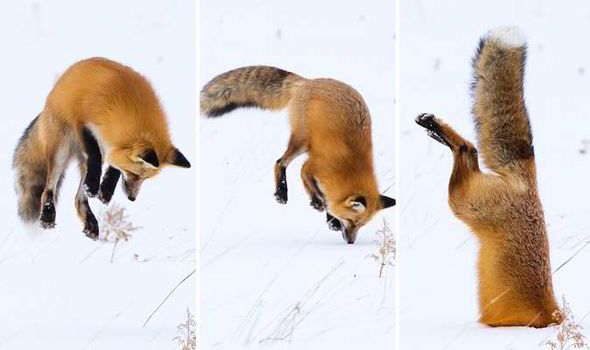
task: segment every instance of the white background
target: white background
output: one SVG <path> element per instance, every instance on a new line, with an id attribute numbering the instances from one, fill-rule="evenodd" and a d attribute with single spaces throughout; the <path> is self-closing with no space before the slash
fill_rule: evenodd
<path id="1" fill-rule="evenodd" d="M 525 83 L 525 95 L 532 124 L 540 195 L 543 203 L 551 248 L 552 268 L 556 268 L 588 242 L 589 212 L 587 201 L 590 159 L 588 154 L 579 154 L 584 139 L 590 138 L 587 102 L 590 86 L 589 73 L 590 51 L 585 43 L 590 27 L 590 5 L 583 1 L 491 1 L 401 1 L 400 16 L 400 109 L 400 185 L 400 299 L 401 349 L 527 349 L 548 348 L 539 344 L 553 337 L 553 329 L 538 330 L 530 328 L 488 328 L 478 324 L 476 265 L 477 242 L 466 226 L 453 216 L 447 204 L 448 183 L 452 162 L 449 150 L 428 137 L 413 119 L 421 112 L 435 113 L 455 127 L 461 135 L 475 141 L 470 111 L 471 58 L 481 37 L 491 28 L 501 25 L 520 25 L 529 36 L 529 44 Z M 576 318 L 586 329 L 590 329 L 590 318 L 583 319 L 590 310 L 590 290 L 587 279 L 590 256 L 590 248 L 586 248 L 554 275 L 554 289 L 559 301 L 565 295 Z"/>
<path id="2" fill-rule="evenodd" d="M 347 246 L 339 233 L 328 229 L 324 215 L 312 210 L 300 179 L 300 168 L 305 156 L 296 159 L 288 168 L 289 202 L 284 206 L 274 201 L 273 166 L 287 146 L 289 131 L 286 111 L 276 112 L 242 109 L 220 118 L 200 121 L 201 151 L 200 193 L 201 289 L 201 343 L 203 349 L 219 348 L 328 349 L 391 348 L 394 343 L 394 269 L 388 266 L 382 279 L 378 279 L 379 265 L 368 256 L 377 249 L 372 242 L 385 219 L 394 227 L 394 209 L 383 211 L 360 231 L 356 244 Z M 348 83 L 359 91 L 366 101 L 372 116 L 375 165 L 380 189 L 393 197 L 395 141 L 394 116 L 394 1 L 201 1 L 201 25 L 200 88 L 216 75 L 231 69 L 248 65 L 273 65 L 310 78 L 329 77 Z"/>
<path id="3" fill-rule="evenodd" d="M 188 279 L 143 329 L 143 322 L 174 286 L 195 268 L 195 185 L 196 169 L 166 169 L 157 177 L 145 182 L 135 203 L 128 202 L 119 187 L 112 201 L 126 206 L 130 222 L 142 228 L 135 232 L 129 242 L 119 244 L 111 265 L 112 243 L 93 242 L 82 233 L 82 226 L 75 212 L 74 197 L 80 178 L 74 165 L 66 175 L 57 209 L 57 229 L 43 232 L 30 232 L 17 220 L 16 197 L 13 190 L 12 153 L 19 137 L 30 122 L 43 108 L 45 98 L 59 75 L 70 65 L 81 59 L 94 56 L 104 56 L 128 65 L 146 76 L 153 84 L 169 117 L 170 130 L 174 143 L 195 166 L 196 157 L 195 122 L 196 113 L 195 62 L 195 5 L 190 1 L 4 1 L 0 7 L 0 41 L 2 48 L 0 59 L 2 118 L 0 142 L 5 151 L 0 153 L 0 199 L 0 208 L 4 225 L 0 235 L 0 349 L 160 349 L 175 348 L 176 327 L 184 321 L 187 308 L 195 314 L 195 278 Z M 91 204 L 97 217 L 105 206 L 91 198 Z"/>

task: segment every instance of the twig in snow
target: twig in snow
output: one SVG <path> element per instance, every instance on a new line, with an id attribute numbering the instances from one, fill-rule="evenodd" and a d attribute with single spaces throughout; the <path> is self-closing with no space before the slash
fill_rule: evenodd
<path id="1" fill-rule="evenodd" d="M 547 345 L 552 350 L 564 350 L 573 348 L 578 349 L 589 349 L 585 336 L 582 333 L 583 328 L 580 323 L 575 322 L 574 317 L 564 295 L 561 300 L 563 304 L 561 309 L 564 319 L 561 325 L 555 326 L 555 339 L 545 341 L 545 342 L 540 345 Z"/>
<path id="2" fill-rule="evenodd" d="M 379 263 L 379 278 L 382 277 L 384 268 L 389 265 L 393 265 L 395 260 L 396 254 L 396 243 L 395 236 L 389 226 L 386 220 L 383 218 L 383 227 L 376 232 L 377 237 L 374 242 L 377 248 L 376 252 L 375 252 L 369 256 Z"/>
<path id="3" fill-rule="evenodd" d="M 114 203 L 101 213 L 101 228 L 104 234 L 102 240 L 106 242 L 112 241 L 114 243 L 110 261 L 112 263 L 114 259 L 116 249 L 120 241 L 128 241 L 131 237 L 131 233 L 139 229 L 130 222 L 123 206 Z"/>
<path id="4" fill-rule="evenodd" d="M 148 317 L 143 325 L 144 328 L 153 316 L 169 298 L 182 283 L 183 283 L 189 278 L 196 273 L 196 269 L 195 269 L 179 282 L 169 293 L 160 303 L 152 313 Z"/>
<path id="5" fill-rule="evenodd" d="M 579 249 L 569 258 L 557 268 L 553 271 L 552 275 L 554 274 L 567 264 L 577 255 L 587 246 L 590 244 L 590 241 L 588 241 Z"/>
<path id="6" fill-rule="evenodd" d="M 186 312 L 186 319 L 184 322 L 177 326 L 177 331 L 179 334 L 174 339 L 178 344 L 182 350 L 196 350 L 196 331 L 195 333 L 196 324 L 194 316 L 187 307 Z"/>

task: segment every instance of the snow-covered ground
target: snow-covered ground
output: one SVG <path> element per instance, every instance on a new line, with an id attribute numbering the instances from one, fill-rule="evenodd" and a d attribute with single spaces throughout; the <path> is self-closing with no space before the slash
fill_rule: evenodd
<path id="1" fill-rule="evenodd" d="M 190 1 L 111 1 L 94 2 L 62 1 L 24 1 L 4 2 L 0 7 L 0 40 L 3 50 L 0 63 L 3 121 L 0 130 L 0 143 L 5 151 L 0 153 L 1 172 L 0 201 L 4 229 L 0 234 L 0 349 L 171 349 L 176 347 L 177 326 L 185 320 L 187 308 L 195 315 L 195 275 L 182 284 L 144 328 L 145 320 L 177 283 L 195 269 L 196 202 L 195 187 L 196 169 L 166 169 L 158 177 L 145 182 L 136 203 L 129 202 L 118 188 L 113 201 L 126 207 L 131 223 L 142 228 L 132 233 L 131 241 L 118 244 L 111 264 L 113 244 L 93 241 L 85 237 L 74 207 L 74 196 L 78 183 L 76 167 L 72 166 L 64 181 L 57 211 L 57 229 L 32 233 L 18 221 L 16 214 L 16 198 L 13 190 L 12 153 L 18 138 L 32 119 L 41 111 L 45 98 L 59 74 L 77 60 L 94 56 L 104 56 L 132 66 L 151 80 L 168 114 L 172 137 L 177 146 L 194 164 L 196 159 L 195 122 L 196 113 L 195 50 L 195 5 Z M 97 217 L 105 206 L 91 199 L 91 204 Z"/>
<path id="2" fill-rule="evenodd" d="M 394 228 L 394 209 L 379 213 L 361 232 L 355 245 L 346 245 L 339 232 L 329 231 L 324 216 L 311 208 L 300 180 L 300 168 L 305 156 L 296 159 L 287 170 L 289 185 L 289 203 L 284 206 L 274 201 L 273 165 L 285 150 L 289 134 L 286 111 L 275 112 L 241 109 L 221 118 L 200 121 L 200 179 L 201 349 L 238 349 L 245 348 L 331 349 L 392 348 L 395 340 L 394 271 L 392 266 L 387 267 L 383 277 L 379 278 L 379 265 L 368 256 L 377 251 L 373 242 L 385 219 Z M 201 1 L 200 88 L 216 75 L 239 66 L 262 64 L 276 66 L 309 77 L 331 77 L 352 85 L 363 95 L 372 113 L 375 162 L 380 189 L 393 196 L 395 143 L 394 116 L 394 1 L 307 1 L 289 2 L 266 1 Z"/>
<path id="3" fill-rule="evenodd" d="M 477 243 L 464 224 L 453 216 L 447 204 L 447 186 L 451 168 L 451 155 L 448 149 L 432 140 L 413 121 L 419 112 L 433 112 L 450 123 L 464 136 L 475 141 L 470 112 L 469 84 L 471 77 L 470 61 L 480 37 L 488 30 L 499 25 L 519 25 L 528 33 L 529 45 L 525 84 L 525 93 L 533 129 L 540 195 L 543 202 L 551 247 L 551 262 L 554 270 L 578 251 L 583 250 L 554 275 L 554 287 L 559 300 L 563 295 L 569 302 L 575 317 L 585 328 L 586 335 L 590 335 L 590 317 L 585 317 L 590 310 L 590 286 L 587 279 L 590 262 L 590 248 L 583 248 L 590 238 L 589 208 L 586 201 L 589 188 L 590 160 L 584 141 L 590 138 L 587 102 L 590 85 L 589 69 L 590 51 L 584 43 L 590 27 L 590 4 L 584 1 L 495 1 L 401 1 L 400 16 L 400 85 L 400 145 L 400 240 L 399 244 L 401 349 L 527 349 L 548 348 L 539 344 L 553 337 L 554 329 L 510 328 L 488 328 L 477 323 L 476 278 L 475 270 Z"/>

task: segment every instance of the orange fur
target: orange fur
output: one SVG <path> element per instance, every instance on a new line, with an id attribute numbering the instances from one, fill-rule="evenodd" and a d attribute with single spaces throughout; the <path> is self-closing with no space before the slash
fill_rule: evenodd
<path id="1" fill-rule="evenodd" d="M 431 115 L 421 114 L 416 121 L 428 130 L 430 136 L 449 147 L 453 154 L 453 168 L 449 183 L 449 205 L 455 216 L 465 223 L 477 237 L 480 244 L 478 264 L 480 321 L 491 326 L 522 326 L 545 327 L 551 323 L 562 323 L 563 317 L 554 298 L 549 257 L 549 248 L 543 211 L 537 189 L 535 160 L 530 125 L 525 105 L 522 85 L 524 69 L 525 47 L 509 45 L 495 37 L 485 37 L 482 41 L 474 62 L 475 77 L 474 90 L 474 111 L 478 138 L 483 160 L 492 173 L 484 173 L 479 169 L 477 149 L 453 130 L 449 125 Z"/>
<path id="2" fill-rule="evenodd" d="M 275 165 L 275 182 L 277 190 L 275 196 L 280 203 L 287 203 L 286 168 L 295 157 L 305 152 L 309 155 L 301 171 L 302 180 L 315 208 L 319 210 L 327 209 L 328 213 L 338 218 L 344 227 L 343 236 L 349 244 L 355 241 L 359 228 L 366 224 L 380 209 L 393 205 L 395 201 L 379 194 L 373 167 L 370 114 L 362 97 L 355 89 L 341 82 L 331 79 L 305 79 L 295 74 L 271 67 L 255 66 L 236 69 L 222 74 L 206 84 L 201 94 L 201 112 L 212 117 L 219 116 L 236 108 L 254 106 L 267 109 L 277 109 L 288 107 L 291 133 L 287 149 Z"/>
<path id="3" fill-rule="evenodd" d="M 102 160 L 110 165 L 109 172 L 118 174 L 109 181 L 115 187 L 119 177 L 119 172 L 123 173 L 125 191 L 130 199 L 134 200 L 143 181 L 158 174 L 162 167 L 169 165 L 187 167 L 191 166 L 184 157 L 171 143 L 166 118 L 156 94 L 147 79 L 128 67 L 104 58 L 91 58 L 72 65 L 58 80 L 48 96 L 43 111 L 30 125 L 20 139 L 14 154 L 13 165 L 17 172 L 17 191 L 19 195 L 19 214 L 24 221 L 30 222 L 41 218 L 42 227 L 50 228 L 55 225 L 55 204 L 63 175 L 72 157 L 78 160 L 81 180 L 76 199 L 76 208 L 81 219 L 85 224 L 85 232 L 95 240 L 98 236 L 98 226 L 88 204 L 87 197 L 97 195 L 107 204 L 113 192 L 106 200 L 101 193 L 89 192 L 88 184 L 92 183 L 93 191 L 99 189 Z M 88 169 L 92 162 L 93 169 Z"/>

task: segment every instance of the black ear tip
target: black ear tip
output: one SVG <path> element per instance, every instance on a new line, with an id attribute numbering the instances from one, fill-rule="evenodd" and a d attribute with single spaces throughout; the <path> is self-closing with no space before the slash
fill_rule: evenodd
<path id="1" fill-rule="evenodd" d="M 185 168 L 190 168 L 191 166 L 190 162 L 189 162 L 183 154 L 177 149 L 175 149 L 174 161 L 172 162 L 172 166 L 173 165 Z"/>
<path id="2" fill-rule="evenodd" d="M 383 209 L 391 207 L 395 205 L 396 205 L 396 200 L 393 198 L 382 195 L 381 194 L 381 199 L 382 207 Z"/>

